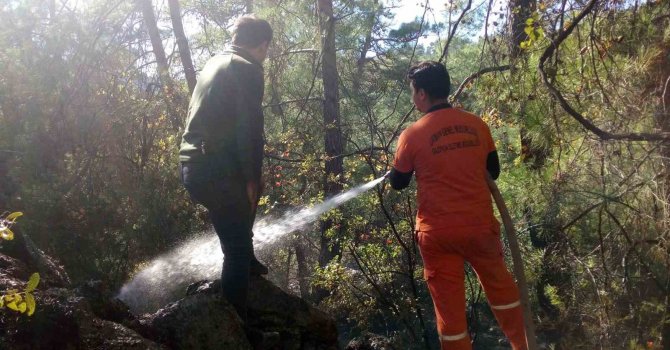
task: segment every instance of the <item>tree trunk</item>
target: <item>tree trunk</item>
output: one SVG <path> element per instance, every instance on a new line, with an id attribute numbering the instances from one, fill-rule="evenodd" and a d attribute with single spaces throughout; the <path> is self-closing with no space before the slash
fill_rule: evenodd
<path id="1" fill-rule="evenodd" d="M 154 55 L 155 55 L 158 68 L 158 72 L 164 97 L 167 105 L 167 112 L 174 130 L 180 130 L 182 127 L 182 120 L 177 108 L 178 104 L 174 100 L 179 97 L 175 93 L 174 85 L 172 80 L 169 75 L 169 67 L 166 54 L 164 48 L 153 9 L 151 0 L 136 0 L 142 12 L 146 28 L 150 38 Z"/>
<path id="2" fill-rule="evenodd" d="M 660 97 L 661 101 L 661 108 L 659 122 L 662 132 L 670 133 L 670 69 L 665 69 L 664 72 L 667 78 L 662 84 L 662 93 Z M 664 144 L 661 149 L 661 153 L 663 157 L 665 180 L 665 198 L 664 205 L 669 205 L 666 203 L 670 203 L 670 145 Z M 666 294 L 665 301 L 666 305 L 662 331 L 663 350 L 670 350 L 670 290 L 666 290 Z M 664 222 L 668 222 L 667 218 L 663 218 Z M 662 212 L 668 213 L 667 209 Z"/>
<path id="3" fill-rule="evenodd" d="M 526 20 L 531 17 L 536 7 L 536 0 L 513 0 L 509 2 L 510 22 L 509 27 L 510 39 L 508 42 L 508 48 L 512 75 L 513 77 L 518 66 L 518 61 L 522 59 L 522 51 L 520 44 L 529 38 L 525 32 Z M 541 148 L 533 145 L 532 141 L 528 134 L 525 124 L 525 109 L 522 103 L 519 113 L 522 119 L 520 134 L 522 160 L 533 169 L 537 169 L 541 168 L 545 161 L 547 156 L 546 152 Z"/>
<path id="4" fill-rule="evenodd" d="M 143 15 L 145 25 L 151 41 L 153 52 L 155 56 L 158 68 L 158 72 L 162 83 L 166 85 L 169 78 L 169 68 L 166 55 L 159 32 L 155 15 L 153 9 L 151 0 L 137 0 Z"/>
<path id="5" fill-rule="evenodd" d="M 168 0 L 170 10 L 170 14 L 174 32 L 180 55 L 185 75 L 189 89 L 189 92 L 192 93 L 196 84 L 196 75 L 192 60 L 188 42 L 183 27 L 179 2 L 178 0 Z"/>
<path id="6" fill-rule="evenodd" d="M 292 262 L 293 252 L 290 247 L 288 247 L 287 252 L 287 256 L 284 273 L 284 280 L 280 282 L 280 286 L 283 290 L 288 291 L 289 291 L 290 286 L 290 282 L 291 268 Z"/>
<path id="7" fill-rule="evenodd" d="M 308 278 L 309 274 L 308 265 L 305 255 L 303 246 L 297 241 L 294 245 L 298 270 L 298 280 L 300 292 L 300 297 L 306 300 L 309 296 L 309 287 Z"/>
<path id="8" fill-rule="evenodd" d="M 357 61 L 356 72 L 353 82 L 353 89 L 355 96 L 364 96 L 360 90 L 360 83 L 363 78 L 364 70 L 365 65 L 368 60 L 367 58 L 367 54 L 371 47 L 372 43 L 372 34 L 377 14 L 378 13 L 373 12 L 367 17 L 366 22 L 366 31 L 367 29 L 365 40 L 359 54 L 359 57 Z"/>
<path id="9" fill-rule="evenodd" d="M 536 7 L 536 0 L 510 0 L 509 5 L 510 20 L 509 27 L 510 39 L 508 43 L 509 45 L 510 59 L 513 61 L 517 60 L 521 55 L 522 51 L 519 45 L 528 38 L 524 30 L 526 26 L 526 20 L 530 18 Z"/>
<path id="10" fill-rule="evenodd" d="M 7 153 L 0 149 L 0 178 L 3 179 L 0 183 L 0 208 L 11 211 L 13 209 L 9 207 L 10 197 L 13 191 L 11 184 L 8 183 L 10 179 L 8 161 L 9 157 Z"/>
<path id="11" fill-rule="evenodd" d="M 519 286 L 524 313 L 524 321 L 529 349 L 537 349 L 533 319 L 529 296 L 529 289 L 525 277 L 525 270 L 523 266 L 515 231 L 510 216 L 493 180 L 489 179 L 489 184 L 504 222 L 505 230 L 512 253 L 514 270 Z M 509 5 L 510 20 L 508 29 L 510 37 L 508 43 L 512 79 L 517 77 L 517 68 L 522 58 L 521 43 L 529 38 L 525 32 L 526 20 L 531 17 L 536 7 L 536 0 L 510 0 Z M 519 112 L 521 119 L 520 132 L 521 152 L 522 160 L 534 169 L 538 169 L 543 164 L 546 157 L 542 149 L 534 148 L 527 131 L 524 101 L 522 97 Z M 526 205 L 524 209 L 524 215 L 528 224 L 532 227 L 532 209 Z"/>
<path id="12" fill-rule="evenodd" d="M 322 39 L 322 78 L 324 90 L 323 118 L 325 130 L 325 175 L 323 181 L 325 196 L 330 197 L 342 191 L 343 171 L 343 163 L 341 155 L 343 150 L 339 108 L 338 74 L 336 64 L 335 31 L 335 19 L 333 12 L 332 0 L 317 0 L 320 32 Z M 343 226 L 331 219 L 327 219 L 321 222 L 321 235 L 319 263 L 321 267 L 325 266 L 335 257 L 341 255 L 341 247 L 340 238 L 344 230 Z M 317 293 L 317 300 L 322 300 L 328 293 L 322 290 Z M 336 229 L 334 235 L 328 234 L 332 229 Z"/>

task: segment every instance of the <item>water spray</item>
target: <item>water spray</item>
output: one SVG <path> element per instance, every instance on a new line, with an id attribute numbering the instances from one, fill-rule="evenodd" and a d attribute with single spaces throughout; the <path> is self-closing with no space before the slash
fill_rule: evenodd
<path id="1" fill-rule="evenodd" d="M 123 287 L 117 297 L 123 301 L 136 313 L 153 311 L 182 296 L 180 292 L 189 284 L 201 280 L 208 279 L 212 280 L 220 277 L 223 257 L 218 237 L 213 230 L 197 235 L 175 249 L 152 260 L 128 282 Z M 286 212 L 280 218 L 264 217 L 255 222 L 253 230 L 254 234 L 254 247 L 260 247 L 273 242 L 286 235 L 304 228 L 309 224 L 319 219 L 321 215 L 343 204 L 376 186 L 390 175 L 390 171 L 382 176 L 367 183 L 351 189 L 328 199 L 321 203 L 316 205 Z"/>

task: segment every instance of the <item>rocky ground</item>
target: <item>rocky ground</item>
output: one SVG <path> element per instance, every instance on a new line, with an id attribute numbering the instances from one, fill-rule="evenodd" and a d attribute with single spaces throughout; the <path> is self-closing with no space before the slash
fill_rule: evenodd
<path id="1" fill-rule="evenodd" d="M 249 305 L 249 326 L 258 331 L 248 336 L 241 321 L 230 305 L 219 297 L 219 281 L 203 281 L 190 286 L 181 299 L 164 307 L 152 314 L 133 315 L 125 304 L 114 298 L 114 294 L 100 282 L 93 281 L 77 286 L 72 285 L 67 274 L 56 261 L 39 250 L 27 239 L 18 235 L 14 241 L 4 242 L 0 250 L 0 291 L 11 289 L 23 289 L 32 272 L 39 272 L 42 279 L 34 294 L 37 306 L 35 313 L 31 316 L 3 309 L 0 314 L 0 349 L 241 349 L 329 350 L 338 348 L 336 326 L 333 319 L 298 297 L 288 294 L 263 278 L 252 278 Z"/>

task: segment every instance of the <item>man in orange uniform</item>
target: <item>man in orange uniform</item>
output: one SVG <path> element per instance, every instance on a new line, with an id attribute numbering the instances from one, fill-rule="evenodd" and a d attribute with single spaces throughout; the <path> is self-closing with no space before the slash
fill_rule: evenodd
<path id="1" fill-rule="evenodd" d="M 408 72 L 413 103 L 425 115 L 406 129 L 399 137 L 393 168 L 390 177 L 392 187 L 397 190 L 407 187 L 415 171 L 418 185 L 418 210 L 416 222 L 417 239 L 424 262 L 424 273 L 434 304 L 441 349 L 471 349 L 465 313 L 464 262 L 468 262 L 476 272 L 499 324 L 515 350 L 527 349 L 518 289 L 504 262 L 498 222 L 494 216 L 490 192 L 486 182 L 487 170 L 495 180 L 500 172 L 498 155 L 488 127 L 479 117 L 465 111 L 451 107 L 447 102 L 450 83 L 448 72 L 442 63 L 426 61 L 412 67 Z"/>

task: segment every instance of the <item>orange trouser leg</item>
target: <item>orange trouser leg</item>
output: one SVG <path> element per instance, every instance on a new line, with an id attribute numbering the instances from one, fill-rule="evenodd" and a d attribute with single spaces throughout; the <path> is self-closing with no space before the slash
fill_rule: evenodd
<path id="1" fill-rule="evenodd" d="M 488 232 L 483 232 L 473 237 L 472 253 L 467 259 L 477 274 L 486 294 L 491 308 L 500 326 L 510 342 L 514 350 L 526 350 L 527 346 L 519 293 L 518 288 L 511 274 L 507 269 L 504 260 L 499 235 Z"/>
<path id="2" fill-rule="evenodd" d="M 442 350 L 471 350 L 471 343 L 467 328 L 465 309 L 464 264 L 464 260 L 462 256 L 453 252 L 440 241 L 438 236 L 422 231 L 419 235 L 419 244 L 424 263 L 424 275 L 434 304 L 438 333 Z"/>

